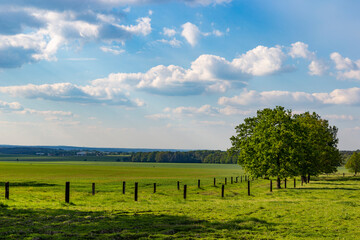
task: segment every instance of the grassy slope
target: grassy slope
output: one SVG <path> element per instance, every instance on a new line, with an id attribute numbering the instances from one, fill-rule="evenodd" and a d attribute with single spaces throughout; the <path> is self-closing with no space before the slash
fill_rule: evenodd
<path id="1" fill-rule="evenodd" d="M 0 184 L 10 180 L 10 200 L 0 200 L 0 239 L 38 238 L 53 239 L 76 239 L 80 238 L 95 239 L 177 238 L 182 239 L 199 238 L 222 239 L 220 238 L 255 239 L 358 239 L 360 232 L 356 223 L 360 222 L 360 184 L 357 178 L 335 176 L 321 177 L 307 185 L 294 189 L 292 180 L 288 182 L 288 188 L 269 192 L 269 182 L 265 180 L 252 181 L 252 196 L 247 196 L 247 183 L 230 184 L 230 177 L 243 175 L 241 168 L 235 165 L 177 164 L 125 163 L 91 163 L 87 162 L 49 163 L 4 163 L 0 164 Z M 64 181 L 71 181 L 71 204 L 64 204 Z M 133 202 L 134 181 L 139 181 L 139 202 Z M 228 183 L 225 188 L 225 199 L 220 198 L 221 185 L 224 181 L 224 177 L 228 177 Z M 182 184 L 187 184 L 189 189 L 187 201 L 182 198 Z M 91 195 L 91 182 L 96 182 L 97 192 L 95 196 Z M 121 192 L 122 181 L 126 181 L 127 187 L 125 196 Z M 179 179 L 182 183 L 180 192 L 176 188 L 176 183 Z M 212 186 L 213 177 L 217 177 L 218 183 L 216 187 Z M 157 193 L 153 193 L 153 182 L 158 184 Z M 201 189 L 197 189 L 197 179 L 201 179 Z"/>

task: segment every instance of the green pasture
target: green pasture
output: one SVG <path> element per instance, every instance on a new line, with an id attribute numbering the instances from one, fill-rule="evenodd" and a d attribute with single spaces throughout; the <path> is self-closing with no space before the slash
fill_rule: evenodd
<path id="1" fill-rule="evenodd" d="M 1 189 L 0 212 L 0 239 L 195 239 L 199 238 L 210 239 L 360 239 L 360 178 L 354 177 L 341 168 L 338 174 L 314 177 L 310 183 L 302 186 L 298 179 L 294 188 L 294 179 L 288 179 L 287 188 L 275 189 L 275 181 L 273 191 L 269 192 L 269 180 L 259 179 L 251 181 L 251 195 L 247 196 L 247 181 L 240 182 L 240 176 L 244 176 L 243 170 L 236 165 L 151 163 L 87 162 L 0 162 L 0 185 Z M 70 203 L 64 203 L 65 181 L 70 181 L 71 187 Z M 10 181 L 10 200 L 4 200 L 4 184 Z M 139 182 L 139 200 L 134 202 L 134 183 Z M 226 178 L 228 183 L 225 187 L 225 197 L 221 198 L 221 187 Z M 183 200 L 183 187 L 185 183 L 188 187 L 187 199 Z M 96 195 L 91 194 L 91 185 L 94 181 L 96 185 Z M 122 194 L 122 181 L 126 181 L 126 193 Z M 157 191 L 153 194 L 153 183 L 157 184 Z M 177 190 L 177 181 L 181 181 L 180 190 Z M 213 186 L 214 176 L 218 184 Z M 202 181 L 198 189 L 198 179 Z M 347 173 L 344 178 L 341 173 Z M 234 183 L 238 176 L 238 183 Z M 231 176 L 234 181 L 231 185 Z"/>

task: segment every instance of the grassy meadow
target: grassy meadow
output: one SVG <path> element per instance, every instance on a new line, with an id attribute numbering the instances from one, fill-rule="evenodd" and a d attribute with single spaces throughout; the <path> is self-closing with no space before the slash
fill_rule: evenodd
<path id="1" fill-rule="evenodd" d="M 269 180 L 260 179 L 251 181 L 251 195 L 247 196 L 247 183 L 239 178 L 245 174 L 238 165 L 150 163 L 93 162 L 18 162 L 0 162 L 0 183 L 2 196 L 0 202 L 0 239 L 171 239 L 193 239 L 197 238 L 216 239 L 360 239 L 360 178 L 353 177 L 342 168 L 338 174 L 313 178 L 312 183 L 302 186 L 299 180 L 295 189 L 293 179 L 288 179 L 287 188 L 269 190 Z M 71 181 L 70 203 L 65 203 L 65 181 Z M 10 181 L 10 200 L 4 199 L 4 186 L 6 181 Z M 134 202 L 134 187 L 136 181 L 139 185 L 138 201 Z M 221 186 L 227 177 L 225 188 L 225 197 L 221 198 Z M 183 184 L 188 186 L 187 200 L 183 199 Z M 91 185 L 94 181 L 96 185 L 96 195 L 91 194 Z M 126 194 L 122 193 L 122 181 L 126 181 Z M 156 193 L 153 193 L 153 183 L 157 183 Z M 216 187 L 212 184 L 214 176 L 217 181 Z M 180 190 L 177 190 L 177 181 L 181 182 Z M 202 181 L 198 189 L 198 179 Z M 235 183 L 237 175 L 240 182 Z M 233 176 L 234 183 L 230 184 Z M 344 178 L 342 172 L 347 174 Z"/>

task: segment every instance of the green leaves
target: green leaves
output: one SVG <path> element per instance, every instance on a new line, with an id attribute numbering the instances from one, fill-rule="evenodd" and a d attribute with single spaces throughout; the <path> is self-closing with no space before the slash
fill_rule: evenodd
<path id="1" fill-rule="evenodd" d="M 328 121 L 322 119 L 315 113 L 292 114 L 291 110 L 285 110 L 282 106 L 278 106 L 274 109 L 268 109 L 258 110 L 256 117 L 247 118 L 240 124 L 236 128 L 236 135 L 230 138 L 232 146 L 229 150 L 230 153 L 238 155 L 239 160 L 239 164 L 243 166 L 247 172 L 256 177 L 263 176 L 269 176 L 282 178 L 291 176 L 300 175 L 304 176 L 308 174 L 316 175 L 322 172 L 333 172 L 341 163 L 341 158 L 337 146 L 338 139 L 336 137 L 337 131 L 336 127 L 329 126 Z"/>
<path id="2" fill-rule="evenodd" d="M 346 168 L 350 170 L 350 171 L 355 173 L 356 176 L 357 172 L 360 172 L 360 153 L 358 152 L 354 152 L 347 162 L 345 166 Z"/>

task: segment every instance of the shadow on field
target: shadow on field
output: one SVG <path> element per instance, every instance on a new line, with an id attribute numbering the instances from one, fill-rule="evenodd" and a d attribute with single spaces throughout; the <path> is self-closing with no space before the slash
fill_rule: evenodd
<path id="1" fill-rule="evenodd" d="M 355 188 L 339 187 L 330 188 L 322 187 L 307 187 L 303 188 L 296 188 L 292 190 L 300 190 L 298 191 L 307 190 L 347 190 L 356 191 L 360 191 L 360 189 L 359 188 Z"/>
<path id="2" fill-rule="evenodd" d="M 263 220 L 256 218 L 244 217 L 230 221 L 218 222 L 212 222 L 193 219 L 186 216 L 177 216 L 147 212 L 127 213 L 129 212 L 91 212 L 67 210 L 49 210 L 9 209 L 6 204 L 0 204 L 0 239 L 21 239 L 25 238 L 34 239 L 128 239 L 151 238 L 172 239 L 177 238 L 181 239 L 206 238 L 243 238 L 245 233 L 248 237 L 256 233 L 273 230 L 274 223 L 269 223 Z"/>
<path id="3" fill-rule="evenodd" d="M 349 176 L 344 177 L 341 176 L 337 177 L 315 177 L 311 180 L 314 181 L 332 181 L 330 182 L 336 181 L 334 182 L 338 181 L 342 182 L 347 181 L 356 181 L 360 180 L 360 176 L 353 176 L 349 177 Z"/>
<path id="4" fill-rule="evenodd" d="M 10 182 L 10 186 L 19 186 L 23 187 L 21 186 L 36 187 L 42 187 L 57 186 L 57 184 L 52 184 L 44 183 L 33 181 L 27 181 L 25 182 Z M 5 182 L 0 182 L 0 186 L 5 186 Z"/>

